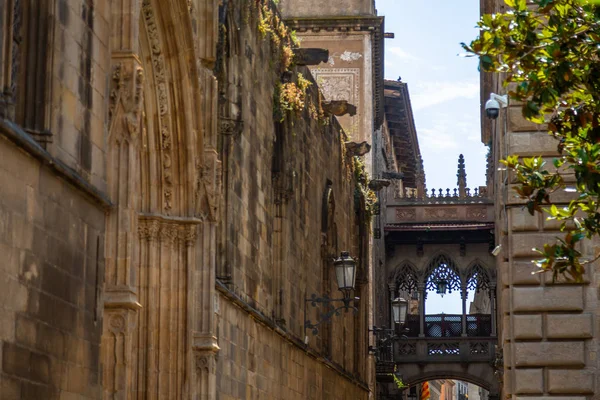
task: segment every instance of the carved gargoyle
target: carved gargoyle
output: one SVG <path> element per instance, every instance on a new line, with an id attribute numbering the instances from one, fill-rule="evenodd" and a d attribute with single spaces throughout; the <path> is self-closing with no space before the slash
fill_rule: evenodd
<path id="1" fill-rule="evenodd" d="M 373 180 L 369 181 L 368 187 L 372 190 L 377 192 L 384 188 L 384 187 L 388 187 L 391 183 L 391 181 L 386 179 L 371 179 Z"/>
<path id="2" fill-rule="evenodd" d="M 384 171 L 386 172 L 382 172 L 382 178 L 386 179 L 395 180 L 400 180 L 404 178 L 404 174 L 399 172 L 392 172 Z"/>
<path id="3" fill-rule="evenodd" d="M 336 116 L 342 116 L 347 114 L 353 117 L 357 112 L 357 107 L 349 103 L 345 100 L 334 100 L 332 101 L 322 102 L 322 108 L 325 113 L 332 114 Z"/>
<path id="4" fill-rule="evenodd" d="M 363 143 L 349 142 L 345 142 L 346 152 L 347 155 L 351 157 L 352 156 L 362 156 L 369 152 L 371 148 L 371 146 L 365 141 L 361 142 Z"/>
<path id="5" fill-rule="evenodd" d="M 329 50 L 320 48 L 299 48 L 294 50 L 294 61 L 296 65 L 301 66 L 306 66 L 310 65 L 313 66 L 325 62 L 329 61 Z"/>

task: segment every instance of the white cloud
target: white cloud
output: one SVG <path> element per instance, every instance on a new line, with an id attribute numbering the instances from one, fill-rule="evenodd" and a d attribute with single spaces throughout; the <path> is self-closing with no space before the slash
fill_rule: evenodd
<path id="1" fill-rule="evenodd" d="M 480 90 L 479 82 L 475 81 L 456 81 L 454 82 L 449 81 L 445 82 L 429 82 L 421 83 L 416 85 L 416 90 L 411 91 L 411 101 L 413 110 L 420 110 L 435 105 L 461 98 L 475 98 L 479 96 Z"/>
<path id="2" fill-rule="evenodd" d="M 421 61 L 421 58 L 418 57 L 403 50 L 402 48 L 398 47 L 392 47 L 387 49 L 389 52 L 396 56 L 396 58 L 403 60 L 417 61 Z"/>

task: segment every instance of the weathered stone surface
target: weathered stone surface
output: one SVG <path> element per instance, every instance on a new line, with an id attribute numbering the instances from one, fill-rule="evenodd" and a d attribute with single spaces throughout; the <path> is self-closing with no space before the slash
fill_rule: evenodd
<path id="1" fill-rule="evenodd" d="M 543 335 L 542 315 L 515 315 L 512 320 L 514 336 L 514 339 L 542 339 Z"/>
<path id="2" fill-rule="evenodd" d="M 565 393 L 580 394 L 588 394 L 594 392 L 594 385 L 595 375 L 593 370 L 566 370 L 550 369 L 548 372 L 548 378 L 547 391 L 552 394 L 561 394 Z"/>
<path id="3" fill-rule="evenodd" d="M 579 341 L 574 341 L 570 342 L 518 342 L 514 343 L 515 359 L 515 366 L 520 367 L 551 366 L 561 366 L 580 367 L 585 366 L 584 343 Z"/>
<path id="4" fill-rule="evenodd" d="M 551 287 L 514 287 L 512 290 L 513 312 L 550 311 L 582 311 L 584 307 L 583 300 L 583 286 L 553 286 Z"/>
<path id="5" fill-rule="evenodd" d="M 513 370 L 515 389 L 515 394 L 542 394 L 544 391 L 544 386 L 543 369 L 538 368 L 536 369 L 519 369 Z"/>
<path id="6" fill-rule="evenodd" d="M 585 313 L 583 314 L 550 314 L 546 316 L 546 334 L 548 339 L 578 339 L 591 338 L 593 335 L 593 314 Z"/>

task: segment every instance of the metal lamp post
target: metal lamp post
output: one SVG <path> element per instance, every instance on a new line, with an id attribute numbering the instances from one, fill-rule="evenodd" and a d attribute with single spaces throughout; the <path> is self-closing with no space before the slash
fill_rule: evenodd
<path id="1" fill-rule="evenodd" d="M 355 284 L 357 263 L 355 259 L 350 256 L 348 252 L 341 252 L 340 257 L 336 258 L 333 262 L 338 290 L 342 291 L 343 297 L 334 299 L 330 298 L 325 295 L 320 297 L 314 294 L 309 298 L 305 298 L 304 317 L 304 329 L 311 329 L 314 335 L 318 334 L 318 326 L 325 322 L 329 321 L 334 315 L 340 315 L 341 310 L 358 312 L 358 308 L 350 304 L 360 299 L 357 297 L 351 297 L 351 292 L 355 289 Z M 321 303 L 326 304 L 336 303 L 340 302 L 344 304 L 336 308 L 331 306 L 329 311 L 321 315 L 321 319 L 314 323 L 306 319 L 306 304 L 309 303 L 314 307 Z"/>

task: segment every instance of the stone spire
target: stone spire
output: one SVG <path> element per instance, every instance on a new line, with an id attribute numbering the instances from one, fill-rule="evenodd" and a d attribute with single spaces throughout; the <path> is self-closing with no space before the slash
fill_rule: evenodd
<path id="1" fill-rule="evenodd" d="M 417 162 L 415 174 L 415 180 L 417 192 L 417 197 L 422 199 L 425 195 L 426 189 L 426 185 L 425 176 L 422 157 L 419 155 Z"/>
<path id="2" fill-rule="evenodd" d="M 467 183 L 465 166 L 464 157 L 461 153 L 458 160 L 457 183 L 459 191 L 459 197 L 462 197 L 461 198 L 466 196 L 466 191 Z"/>

